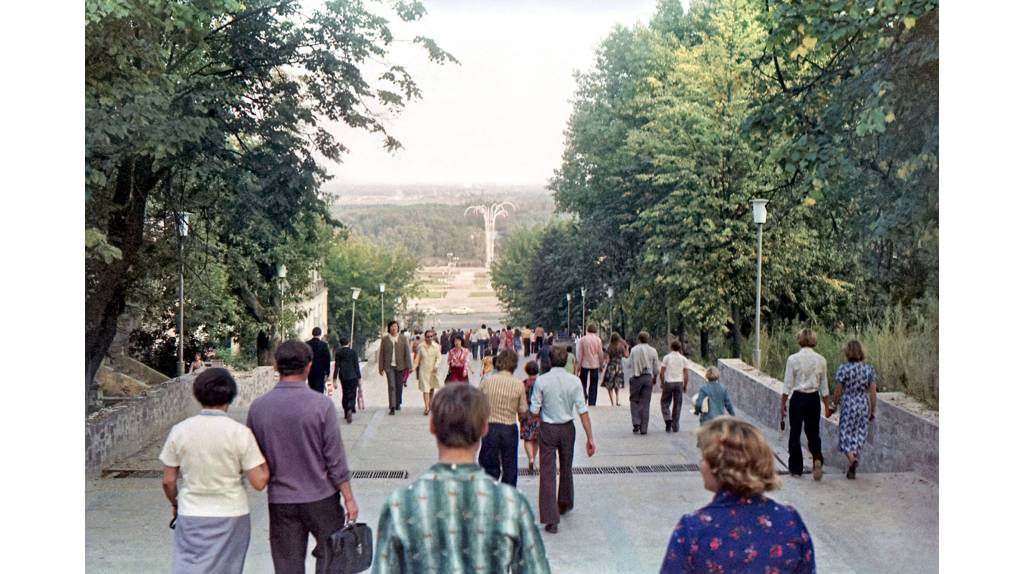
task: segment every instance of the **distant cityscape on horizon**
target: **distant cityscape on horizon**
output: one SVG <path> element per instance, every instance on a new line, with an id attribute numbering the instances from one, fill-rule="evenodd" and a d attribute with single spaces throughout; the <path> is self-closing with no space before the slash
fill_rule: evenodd
<path id="1" fill-rule="evenodd" d="M 323 189 L 338 200 L 350 205 L 437 203 L 463 203 L 474 198 L 487 199 L 510 199 L 514 201 L 516 197 L 552 197 L 545 184 L 385 184 L 373 183 L 361 184 L 334 182 L 328 182 Z"/>

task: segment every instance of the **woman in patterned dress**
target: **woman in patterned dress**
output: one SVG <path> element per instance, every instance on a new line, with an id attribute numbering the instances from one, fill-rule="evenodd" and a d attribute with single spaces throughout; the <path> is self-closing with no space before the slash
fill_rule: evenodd
<path id="1" fill-rule="evenodd" d="M 875 414 L 877 389 L 874 368 L 864 363 L 864 353 L 861 343 L 857 340 L 850 340 L 843 351 L 848 362 L 838 368 L 835 377 L 836 385 L 835 402 L 840 405 L 839 442 L 839 450 L 846 454 L 849 462 L 847 478 L 854 480 L 859 459 L 859 452 L 866 440 L 868 423 L 874 420 Z"/>
<path id="2" fill-rule="evenodd" d="M 523 442 L 528 459 L 529 471 L 534 471 L 534 462 L 539 451 L 539 431 L 541 420 L 540 416 L 527 412 L 527 414 L 520 418 L 520 438 Z M 528 361 L 524 368 L 528 378 L 522 382 L 526 388 L 527 398 L 528 405 L 532 400 L 533 386 L 539 373 L 539 364 L 535 361 Z"/>
<path id="3" fill-rule="evenodd" d="M 602 384 L 608 391 L 610 403 L 615 406 L 620 406 L 619 399 L 619 390 L 624 388 L 625 379 L 622 364 L 622 360 L 629 357 L 629 350 L 618 333 L 612 333 L 606 355 L 607 357 L 607 363 Z"/>
<path id="4" fill-rule="evenodd" d="M 662 574 L 689 573 L 790 573 L 813 574 L 816 570 L 812 538 L 796 509 L 765 496 L 766 492 L 778 488 L 781 484 L 775 472 L 774 454 L 762 433 L 749 423 L 729 416 L 717 418 L 701 427 L 697 437 L 698 448 L 701 452 L 701 472 L 705 489 L 715 493 L 711 503 L 681 518 L 671 536 L 661 569 Z"/>
<path id="5" fill-rule="evenodd" d="M 453 338 L 453 343 L 454 347 L 448 352 L 448 363 L 449 371 L 445 382 L 458 382 L 469 383 L 469 351 L 463 346 L 464 340 L 462 334 L 456 334 Z"/>

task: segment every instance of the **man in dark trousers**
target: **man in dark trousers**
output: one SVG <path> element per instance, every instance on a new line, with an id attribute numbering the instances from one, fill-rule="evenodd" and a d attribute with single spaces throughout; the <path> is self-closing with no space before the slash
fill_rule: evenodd
<path id="1" fill-rule="evenodd" d="M 330 374 L 331 351 L 328 345 L 320 339 L 322 331 L 319 327 L 315 327 L 312 331 L 313 338 L 306 342 L 313 352 L 313 357 L 312 366 L 309 374 L 308 383 L 310 387 L 317 392 L 324 393 L 325 387 L 325 380 Z"/>
<path id="2" fill-rule="evenodd" d="M 351 476 L 333 402 L 324 395 L 311 391 L 306 384 L 312 365 L 312 352 L 308 345 L 296 339 L 280 343 L 274 354 L 275 364 L 281 378 L 275 387 L 254 401 L 249 410 L 247 423 L 267 461 L 270 471 L 268 498 L 270 547 L 275 574 L 299 574 L 304 572 L 309 534 L 317 541 L 312 554 L 318 559 L 317 572 L 326 565 L 321 563 L 330 535 L 342 528 L 347 519 L 353 522 L 358 518 L 359 510 L 351 488 Z"/>
<path id="3" fill-rule="evenodd" d="M 549 351 L 551 364 L 551 370 L 537 378 L 533 388 L 530 412 L 541 417 L 539 437 L 540 451 L 539 517 L 547 532 L 557 533 L 561 514 L 568 512 L 574 507 L 574 494 L 572 470 L 576 431 L 574 421 L 578 414 L 587 438 L 585 452 L 589 458 L 596 452 L 589 414 L 580 379 L 565 370 L 568 352 L 564 346 L 552 346 Z"/>
<path id="4" fill-rule="evenodd" d="M 356 400 L 361 377 L 358 354 L 350 347 L 350 340 L 346 337 L 341 337 L 340 344 L 335 355 L 335 367 L 333 379 L 340 382 L 342 393 L 342 402 L 345 419 L 348 423 L 352 423 L 352 418 L 356 408 Z"/>

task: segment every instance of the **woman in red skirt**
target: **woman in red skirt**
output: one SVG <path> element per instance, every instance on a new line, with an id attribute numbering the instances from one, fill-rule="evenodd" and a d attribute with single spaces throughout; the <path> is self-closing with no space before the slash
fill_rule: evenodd
<path id="1" fill-rule="evenodd" d="M 464 341 L 462 335 L 456 334 L 453 339 L 453 347 L 448 354 L 448 374 L 445 383 L 454 382 L 469 383 L 469 364 L 470 356 L 468 351 L 463 345 Z"/>

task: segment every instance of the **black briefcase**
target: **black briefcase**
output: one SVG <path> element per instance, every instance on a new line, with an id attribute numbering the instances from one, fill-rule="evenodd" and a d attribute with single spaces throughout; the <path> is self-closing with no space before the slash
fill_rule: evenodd
<path id="1" fill-rule="evenodd" d="M 317 574 L 353 574 L 365 571 L 371 566 L 373 557 L 372 534 L 371 528 L 364 523 L 350 523 L 334 533 L 327 539 L 323 556 L 317 563 Z"/>

